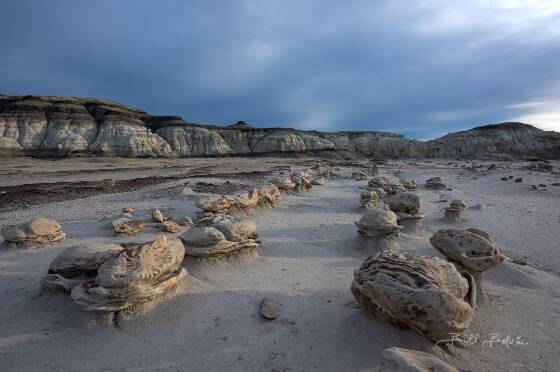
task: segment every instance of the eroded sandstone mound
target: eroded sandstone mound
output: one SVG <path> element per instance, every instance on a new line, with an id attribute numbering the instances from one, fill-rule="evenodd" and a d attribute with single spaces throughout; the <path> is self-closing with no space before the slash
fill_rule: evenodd
<path id="1" fill-rule="evenodd" d="M 196 226 L 186 231 L 181 237 L 186 249 L 186 255 L 197 257 L 223 257 L 240 254 L 255 253 L 260 246 L 256 229 L 256 225 L 251 220 L 235 218 L 229 216 L 217 217 L 202 226 Z"/>
<path id="2" fill-rule="evenodd" d="M 10 245 L 21 247 L 45 247 L 61 241 L 65 239 L 66 235 L 57 221 L 43 217 L 37 218 L 25 223 L 14 225 L 7 225 L 2 228 L 1 233 L 6 242 Z"/>
<path id="3" fill-rule="evenodd" d="M 471 304 L 474 299 L 469 297 L 470 289 L 468 280 L 459 273 L 453 264 L 434 257 L 422 257 L 402 252 L 383 251 L 376 256 L 371 256 L 355 271 L 351 291 L 361 305 L 369 314 L 392 323 L 410 328 L 435 340 L 449 339 L 449 333 L 460 333 L 468 327 L 474 315 L 474 310 Z"/>
<path id="4" fill-rule="evenodd" d="M 129 244 L 122 246 L 112 244 L 79 246 L 69 248 L 54 259 L 50 266 L 49 273 L 42 279 L 41 284 L 48 289 L 60 289 L 64 291 L 69 291 L 72 299 L 86 310 L 91 311 L 108 311 L 113 312 L 144 304 L 148 301 L 163 295 L 180 283 L 187 274 L 186 270 L 181 267 L 185 252 L 184 246 L 179 239 L 168 239 L 162 234 L 156 241 L 142 244 Z"/>

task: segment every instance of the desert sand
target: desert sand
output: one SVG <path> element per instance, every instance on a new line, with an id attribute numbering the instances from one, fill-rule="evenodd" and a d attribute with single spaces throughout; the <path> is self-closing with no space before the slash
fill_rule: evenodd
<path id="1" fill-rule="evenodd" d="M 441 346 L 414 332 L 368 316 L 349 291 L 354 271 L 369 256 L 377 253 L 369 240 L 358 235 L 354 223 L 361 217 L 360 193 L 368 181 L 355 181 L 350 175 L 373 163 L 366 159 L 327 159 L 338 176 L 307 192 L 283 196 L 277 208 L 259 208 L 250 212 L 261 240 L 260 256 L 253 260 L 213 263 L 183 262 L 189 273 L 183 286 L 134 317 L 108 326 L 98 315 L 82 310 L 67 296 L 41 290 L 40 281 L 55 256 L 71 245 L 99 242 L 115 243 L 152 241 L 162 232 L 155 226 L 147 226 L 140 234 L 128 237 L 116 236 L 109 224 L 126 207 L 134 208 L 139 219 L 149 221 L 152 208 L 157 207 L 177 218 L 195 216 L 198 197 L 222 188 L 224 183 L 256 185 L 281 172 L 307 169 L 319 159 L 311 157 L 273 157 L 210 159 L 130 159 L 88 157 L 57 160 L 42 160 L 26 158 L 0 160 L 0 225 L 20 223 L 41 216 L 58 220 L 68 237 L 60 244 L 41 249 L 7 248 L 0 249 L 0 363 L 2 371 L 193 371 L 256 370 L 279 371 L 378 371 L 382 350 L 394 346 L 429 352 L 463 371 L 557 371 L 560 364 L 560 194 L 560 175 L 524 169 L 525 162 L 500 162 L 498 169 L 486 171 L 491 162 L 476 162 L 481 168 L 461 168 L 467 162 L 423 161 L 390 161 L 379 166 L 381 176 L 418 182 L 422 213 L 426 213 L 421 234 L 401 233 L 401 249 L 414 253 L 444 258 L 428 241 L 437 229 L 474 227 L 487 231 L 508 260 L 483 275 L 490 304 L 477 307 L 473 323 L 463 335 L 469 340 Z M 445 207 L 455 198 L 466 201 L 465 221 L 452 226 L 442 220 Z M 258 306 L 265 295 L 278 305 L 278 319 L 262 319 Z M 423 187 L 427 178 L 440 176 L 452 190 L 434 190 Z M 118 181 L 115 190 L 99 191 L 92 186 L 109 177 Z M 194 193 L 181 193 L 184 185 L 196 186 L 198 181 L 214 184 L 195 187 Z M 500 180 L 503 176 L 523 177 L 523 182 Z M 513 346 L 497 341 L 513 338 Z"/>

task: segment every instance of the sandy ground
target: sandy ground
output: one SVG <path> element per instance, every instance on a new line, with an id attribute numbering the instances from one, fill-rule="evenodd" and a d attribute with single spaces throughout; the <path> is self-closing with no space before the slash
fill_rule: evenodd
<path id="1" fill-rule="evenodd" d="M 475 320 L 465 334 L 481 336 L 475 343 L 456 343 L 444 351 L 419 334 L 368 317 L 357 304 L 349 290 L 354 271 L 367 256 L 376 253 L 368 240 L 358 236 L 353 222 L 360 218 L 359 191 L 367 182 L 340 177 L 306 193 L 285 196 L 277 209 L 263 208 L 250 213 L 262 240 L 261 257 L 247 262 L 213 265 L 184 264 L 190 273 L 181 289 L 137 318 L 112 327 L 101 324 L 98 317 L 83 311 L 66 296 L 41 292 L 39 282 L 53 257 L 69 246 L 85 242 L 148 241 L 160 233 L 153 225 L 133 238 L 115 237 L 110 226 L 111 215 L 118 215 L 123 207 L 134 207 L 141 219 L 148 221 L 151 207 L 161 207 L 176 218 L 195 215 L 194 198 L 180 193 L 185 182 L 224 182 L 226 178 L 213 178 L 209 174 L 259 170 L 277 173 L 280 165 L 303 169 L 313 163 L 311 159 L 253 158 L 174 160 L 83 158 L 54 161 L 25 159 L 0 161 L 2 176 L 0 187 L 39 182 L 67 182 L 159 176 L 182 175 L 186 177 L 127 191 L 0 212 L 0 225 L 21 222 L 43 215 L 59 220 L 69 237 L 60 245 L 39 250 L 5 249 L 0 254 L 0 370 L 5 371 L 193 371 L 256 370 L 279 371 L 378 371 L 381 351 L 390 345 L 431 352 L 460 369 L 472 371 L 557 371 L 560 364 L 560 252 L 560 186 L 549 186 L 532 191 L 530 185 L 560 183 L 560 175 L 519 169 L 522 164 L 502 163 L 511 168 L 481 173 L 434 163 L 393 162 L 380 170 L 382 175 L 416 180 L 420 184 L 433 175 L 441 176 L 453 191 L 418 190 L 426 216 L 423 234 L 402 234 L 401 249 L 424 255 L 441 256 L 427 241 L 433 232 L 448 226 L 441 219 L 447 199 L 462 198 L 467 204 L 466 219 L 458 228 L 478 227 L 490 233 L 497 245 L 510 257 L 525 257 L 529 265 L 519 265 L 508 261 L 483 275 L 491 304 L 477 309 Z M 279 306 L 280 318 L 265 322 L 257 310 L 262 296 L 270 296 Z M 266 174 L 255 177 L 230 177 L 231 182 L 257 184 L 270 176 Z M 488 342 L 492 337 L 519 339 L 524 345 L 506 345 Z M 505 174 L 524 177 L 524 182 L 500 181 Z M 357 169 L 343 165 L 338 173 L 347 176 Z"/>

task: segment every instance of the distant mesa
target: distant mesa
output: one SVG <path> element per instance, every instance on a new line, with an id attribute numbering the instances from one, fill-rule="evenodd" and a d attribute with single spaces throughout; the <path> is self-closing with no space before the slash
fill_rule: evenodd
<path id="1" fill-rule="evenodd" d="M 244 121 L 237 121 L 237 123 L 228 126 L 225 128 L 232 129 L 239 129 L 241 130 L 254 129 L 254 127 Z"/>
<path id="2" fill-rule="evenodd" d="M 82 154 L 123 157 L 167 157 L 171 158 L 241 156 L 264 154 L 319 152 L 334 151 L 384 159 L 414 158 L 479 159 L 510 160 L 516 158 L 560 159 L 560 133 L 541 130 L 527 124 L 510 122 L 476 127 L 470 130 L 453 133 L 430 141 L 410 140 L 399 134 L 376 131 L 348 131 L 330 132 L 308 131 L 286 128 L 256 128 L 244 121 L 226 126 L 192 123 L 179 116 L 152 115 L 142 110 L 104 99 L 56 96 L 0 96 L 0 156 L 15 156 L 62 157 L 75 154 Z"/>

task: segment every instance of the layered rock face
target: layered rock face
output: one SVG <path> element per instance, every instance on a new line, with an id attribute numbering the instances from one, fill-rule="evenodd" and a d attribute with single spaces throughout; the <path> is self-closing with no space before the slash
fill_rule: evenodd
<path id="1" fill-rule="evenodd" d="M 383 158 L 414 158 L 418 157 L 451 158 L 505 158 L 513 156 L 527 156 L 549 158 L 560 158 L 560 133 L 546 132 L 525 124 L 511 123 L 474 128 L 473 130 L 451 134 L 438 139 L 425 142 L 407 139 L 401 135 L 383 132 L 328 132 L 302 131 L 285 128 L 254 128 L 243 122 L 224 127 L 189 123 L 177 116 L 156 116 L 109 100 L 51 96 L 47 97 L 31 96 L 0 96 L 0 155 L 13 155 L 59 156 L 74 153 L 80 153 L 127 157 L 192 157 L 288 153 L 312 151 L 345 151 Z"/>

